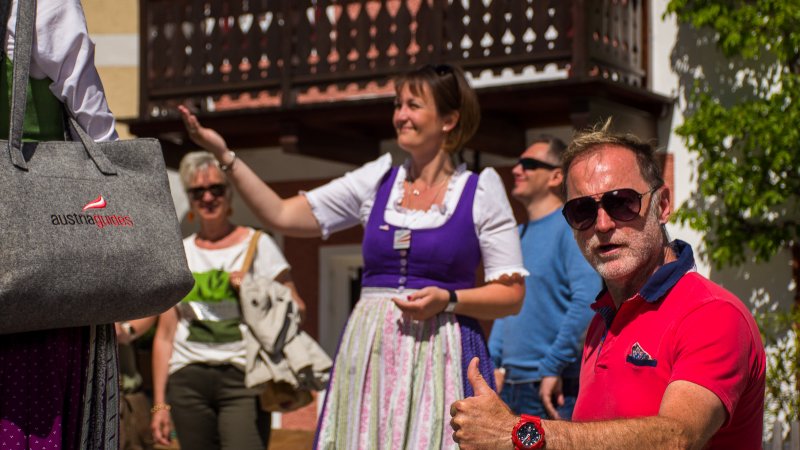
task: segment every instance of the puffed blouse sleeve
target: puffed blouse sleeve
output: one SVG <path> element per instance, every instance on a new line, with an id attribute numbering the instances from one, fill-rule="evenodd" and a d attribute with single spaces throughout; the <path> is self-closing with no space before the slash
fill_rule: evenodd
<path id="1" fill-rule="evenodd" d="M 359 224 L 364 216 L 363 209 L 372 205 L 381 179 L 391 167 L 392 159 L 390 154 L 385 154 L 379 158 L 360 167 L 324 185 L 307 192 L 300 192 L 305 196 L 320 227 L 322 238 L 326 239 L 330 234 Z"/>
<path id="2" fill-rule="evenodd" d="M 486 282 L 492 281 L 516 275 L 524 277 L 530 275 L 523 265 L 520 240 L 516 222 L 502 181 L 496 171 L 491 168 L 486 168 L 480 174 L 473 207 L 473 217 L 481 249 Z"/>
<path id="3" fill-rule="evenodd" d="M 73 116 L 92 138 L 97 141 L 107 141 L 119 139 L 115 129 L 115 120 L 108 106 L 102 84 L 94 62 L 95 45 L 89 37 L 85 17 L 79 0 L 38 0 L 36 10 L 34 47 L 32 48 L 30 76 L 37 79 L 51 78 L 50 91 L 65 105 Z M 16 9 L 18 1 L 14 1 L 8 24 L 8 34 L 5 45 L 7 55 L 13 60 L 13 54 L 16 31 Z"/>

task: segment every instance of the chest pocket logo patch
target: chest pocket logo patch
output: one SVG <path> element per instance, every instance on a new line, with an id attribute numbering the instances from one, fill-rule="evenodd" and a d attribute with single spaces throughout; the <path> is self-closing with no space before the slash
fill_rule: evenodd
<path id="1" fill-rule="evenodd" d="M 651 357 L 651 355 L 643 349 L 643 347 L 637 342 L 632 345 L 630 353 L 626 356 L 626 361 L 634 365 L 639 366 L 644 366 L 655 367 L 657 364 L 657 360 Z"/>

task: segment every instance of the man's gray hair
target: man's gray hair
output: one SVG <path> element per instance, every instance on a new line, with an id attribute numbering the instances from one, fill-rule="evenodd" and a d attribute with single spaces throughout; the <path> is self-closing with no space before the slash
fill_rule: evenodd
<path id="1" fill-rule="evenodd" d="M 575 136 L 565 152 L 562 165 L 564 174 L 563 188 L 566 194 L 567 180 L 570 166 L 577 158 L 595 151 L 598 147 L 609 146 L 625 147 L 635 154 L 641 175 L 651 188 L 664 184 L 661 165 L 657 159 L 655 149 L 653 145 L 640 139 L 636 136 L 631 134 L 619 134 L 611 132 L 612 117 L 609 117 L 603 124 L 598 123 L 590 129 L 580 132 Z"/>

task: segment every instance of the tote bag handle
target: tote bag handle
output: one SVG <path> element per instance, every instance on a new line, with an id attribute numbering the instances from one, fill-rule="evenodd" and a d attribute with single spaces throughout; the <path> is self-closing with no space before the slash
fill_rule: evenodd
<path id="1" fill-rule="evenodd" d="M 17 5 L 17 16 L 13 68 L 11 108 L 8 145 L 11 161 L 17 168 L 27 171 L 28 167 L 22 152 L 22 140 L 23 126 L 27 97 L 26 93 L 29 74 L 34 28 L 36 5 L 36 0 L 18 0 Z M 95 143 L 70 114 L 69 119 L 71 127 L 79 137 L 87 153 L 102 174 L 106 175 L 116 175 L 117 171 L 114 166 L 100 149 L 99 145 Z"/>

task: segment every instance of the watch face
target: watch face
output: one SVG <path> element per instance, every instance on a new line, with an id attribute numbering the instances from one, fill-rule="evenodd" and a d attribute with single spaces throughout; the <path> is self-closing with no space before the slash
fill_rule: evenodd
<path id="1" fill-rule="evenodd" d="M 517 433 L 517 437 L 522 444 L 527 448 L 531 447 L 540 441 L 542 437 L 535 426 L 533 422 L 528 422 L 523 424 L 518 428 Z"/>

